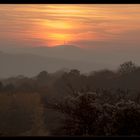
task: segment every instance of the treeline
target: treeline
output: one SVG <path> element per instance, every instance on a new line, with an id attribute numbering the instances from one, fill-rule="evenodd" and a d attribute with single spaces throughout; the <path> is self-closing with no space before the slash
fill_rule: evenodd
<path id="1" fill-rule="evenodd" d="M 31 135 L 32 136 L 37 135 L 46 136 L 50 135 L 55 136 L 57 135 L 80 136 L 139 136 L 140 134 L 140 67 L 131 61 L 129 61 L 120 65 L 116 71 L 113 71 L 106 69 L 98 71 L 94 71 L 88 74 L 82 74 L 78 69 L 73 69 L 68 71 L 62 70 L 55 73 L 49 73 L 45 71 L 40 72 L 37 76 L 30 78 L 22 76 L 15 77 L 1 80 L 0 87 L 0 135 L 5 136 Z"/>
<path id="2" fill-rule="evenodd" d="M 1 80 L 0 85 L 0 91 L 8 92 L 15 91 L 32 91 L 30 92 L 44 90 L 50 87 L 64 85 L 64 89 L 65 88 L 70 86 L 76 90 L 81 90 L 87 88 L 91 90 L 99 88 L 114 89 L 119 89 L 117 88 L 126 89 L 132 89 L 136 90 L 139 89 L 139 84 L 140 80 L 139 75 L 140 77 L 140 67 L 135 65 L 133 62 L 129 61 L 122 64 L 120 66 L 117 71 L 113 71 L 106 69 L 98 71 L 94 71 L 88 74 L 81 74 L 79 70 L 75 69 L 64 71 L 66 70 L 61 70 L 54 73 L 49 73 L 45 71 L 40 72 L 37 76 L 30 78 L 21 75 L 16 77 L 13 77 Z"/>

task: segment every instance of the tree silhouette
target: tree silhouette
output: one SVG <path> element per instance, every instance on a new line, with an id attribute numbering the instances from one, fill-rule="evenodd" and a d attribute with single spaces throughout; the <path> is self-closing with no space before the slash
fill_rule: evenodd
<path id="1" fill-rule="evenodd" d="M 140 133 L 140 105 L 136 104 L 135 102 L 129 101 L 125 102 L 127 101 L 122 101 L 117 104 L 116 105 L 116 111 L 115 111 L 113 116 L 112 135 L 125 136 L 138 136 Z"/>
<path id="2" fill-rule="evenodd" d="M 101 109 L 99 104 L 95 102 L 96 96 L 96 94 L 92 93 L 88 93 L 82 94 L 82 92 L 79 96 L 75 97 L 70 97 L 70 96 L 63 101 L 64 102 L 60 102 L 53 104 L 48 104 L 48 108 L 49 107 L 65 114 L 66 115 L 64 121 L 64 126 L 61 127 L 61 135 L 77 135 L 81 136 L 90 135 L 94 135 L 94 131 L 95 132 L 99 116 L 101 112 Z M 56 132 L 54 133 L 58 134 L 57 131 L 60 132 L 60 130 L 56 130 Z"/>
<path id="3" fill-rule="evenodd" d="M 43 71 L 39 73 L 36 77 L 38 85 L 46 85 L 46 84 L 48 80 L 48 72 L 47 71 Z"/>
<path id="4" fill-rule="evenodd" d="M 137 66 L 135 65 L 136 64 L 131 61 L 127 61 L 129 62 L 126 62 L 120 65 L 119 72 L 121 74 L 128 74 L 135 71 L 137 68 Z"/>
<path id="5" fill-rule="evenodd" d="M 4 87 L 1 81 L 0 83 L 0 91 L 2 91 Z"/>

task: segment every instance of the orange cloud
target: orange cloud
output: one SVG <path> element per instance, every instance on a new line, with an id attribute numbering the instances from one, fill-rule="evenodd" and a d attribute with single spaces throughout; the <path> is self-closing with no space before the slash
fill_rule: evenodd
<path id="1" fill-rule="evenodd" d="M 58 4 L 34 5 L 21 5 L 0 5 L 0 37 L 7 38 L 13 38 L 19 40 L 29 40 L 34 43 L 33 39 L 43 40 L 43 43 L 53 45 L 57 44 L 61 44 L 65 41 L 74 42 L 83 40 L 87 41 L 108 40 L 121 39 L 124 34 L 126 35 L 126 41 L 128 35 L 128 42 L 131 35 L 125 34 L 126 32 L 130 34 L 129 30 L 130 31 L 134 30 L 136 31 L 140 31 L 140 5 L 116 5 L 110 4 L 112 5 L 90 4 L 91 5 L 85 4 L 72 5 L 62 4 L 64 5 Z M 133 32 L 133 36 L 135 36 L 135 32 Z"/>

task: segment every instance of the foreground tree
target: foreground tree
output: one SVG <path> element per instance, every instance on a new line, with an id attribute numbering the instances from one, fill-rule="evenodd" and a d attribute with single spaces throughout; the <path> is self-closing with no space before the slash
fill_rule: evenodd
<path id="1" fill-rule="evenodd" d="M 120 101 L 120 102 L 116 104 L 116 109 L 113 116 L 113 125 L 111 126 L 112 130 L 112 135 L 117 136 L 115 135 L 120 136 L 139 136 L 140 134 L 140 105 L 139 105 L 134 102 L 129 100 L 130 101 L 122 101 L 124 100 Z"/>
<path id="2" fill-rule="evenodd" d="M 53 133 L 56 135 L 71 135 L 69 136 L 76 135 L 82 136 L 89 135 L 94 135 L 100 114 L 101 114 L 101 106 L 96 101 L 96 94 L 94 93 L 78 93 L 80 94 L 76 97 L 71 97 L 67 98 L 62 102 L 57 103 L 50 106 L 52 108 L 58 111 L 59 111 L 65 115 L 64 121 L 64 125 L 58 130 L 55 130 L 57 131 Z"/>

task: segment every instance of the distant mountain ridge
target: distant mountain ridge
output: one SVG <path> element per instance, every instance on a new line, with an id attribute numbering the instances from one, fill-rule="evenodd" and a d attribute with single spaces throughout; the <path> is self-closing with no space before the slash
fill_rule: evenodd
<path id="1" fill-rule="evenodd" d="M 90 49 L 81 48 L 74 45 L 66 45 L 62 44 L 64 45 L 59 45 L 51 47 L 46 46 L 32 47 L 4 47 L 0 46 L 0 67 L 1 65 L 0 73 L 0 77 L 22 75 L 32 76 L 37 74 L 38 73 L 43 70 L 46 70 L 50 72 L 54 72 L 60 69 L 66 68 L 70 69 L 74 69 L 74 68 L 78 69 L 82 72 L 89 72 L 94 70 L 105 69 L 115 69 L 123 62 L 131 60 L 135 62 L 139 62 L 140 57 L 139 56 L 140 50 L 134 51 L 130 50 L 126 51 L 125 49 L 121 50 L 116 48 L 108 49 L 106 47 L 101 49 L 101 48 L 97 49 L 99 48 L 94 47 Z"/>
<path id="2" fill-rule="evenodd" d="M 19 54 L 13 53 L 6 53 L 2 52 L 4 53 L 0 53 L 0 67 L 1 65 L 0 72 L 0 78 L 11 77 L 19 75 L 32 76 L 34 76 L 40 72 L 44 70 L 48 71 L 49 72 L 54 72 L 63 68 L 74 69 L 78 69 L 84 72 L 88 71 L 88 70 L 93 68 L 94 65 L 94 69 L 95 67 L 98 64 L 93 62 L 92 64 L 87 62 L 85 63 L 82 62 L 84 61 L 74 61 L 66 59 L 50 57 L 46 56 L 40 56 L 27 53 L 17 53 Z"/>

